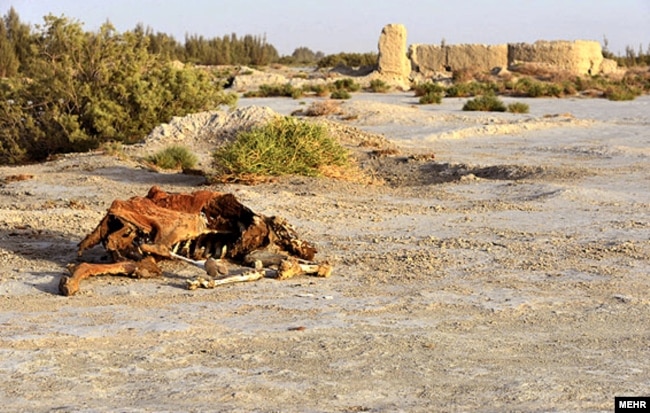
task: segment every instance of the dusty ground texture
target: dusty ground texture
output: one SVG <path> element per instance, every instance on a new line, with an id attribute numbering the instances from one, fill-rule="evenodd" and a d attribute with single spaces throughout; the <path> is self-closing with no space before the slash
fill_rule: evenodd
<path id="1" fill-rule="evenodd" d="M 219 185 L 214 190 L 232 192 L 256 212 L 285 217 L 321 249 L 318 256 L 336 265 L 333 277 L 326 279 L 300 277 L 283 282 L 269 279 L 210 290 L 185 290 L 184 280 L 201 272 L 182 263 L 168 263 L 162 278 L 142 280 L 104 276 L 84 282 L 80 294 L 68 298 L 57 295 L 57 284 L 68 263 L 76 261 L 76 244 L 95 227 L 113 199 L 145 194 L 154 183 L 169 191 L 192 191 L 204 181 L 202 177 L 152 172 L 132 161 L 94 154 L 67 156 L 44 164 L 0 169 L 0 178 L 29 173 L 34 178 L 4 183 L 0 189 L 0 411 L 148 412 L 152 411 L 297 412 L 612 411 L 616 395 L 647 395 L 650 388 L 650 278 L 650 99 L 646 96 L 629 103 L 598 100 L 527 100 L 532 112 L 527 115 L 462 113 L 462 100 L 447 100 L 440 106 L 420 107 L 410 94 L 358 95 L 343 105 L 347 115 L 332 118 L 368 132 L 381 133 L 401 149 L 403 155 L 361 159 L 366 169 L 386 182 L 383 186 L 297 178 L 257 186 Z M 240 106 L 268 104 L 281 113 L 291 113 L 307 101 L 241 99 Z M 103 250 L 97 247 L 84 258 L 101 261 Z"/>

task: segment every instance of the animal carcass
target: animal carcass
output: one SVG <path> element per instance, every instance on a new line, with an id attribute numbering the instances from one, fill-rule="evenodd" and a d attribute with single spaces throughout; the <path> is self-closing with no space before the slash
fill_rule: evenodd
<path id="1" fill-rule="evenodd" d="M 320 265 L 312 262 L 317 251 L 313 245 L 298 238 L 296 231 L 282 218 L 257 214 L 239 202 L 234 195 L 204 190 L 191 193 L 168 193 L 154 185 L 145 197 L 133 197 L 127 200 L 115 200 L 97 227 L 80 242 L 78 250 L 79 257 L 87 249 L 101 243 L 110 254 L 113 262 L 104 264 L 94 263 L 82 263 L 68 266 L 70 274 L 62 277 L 59 286 L 60 293 L 67 296 L 75 294 L 79 289 L 80 281 L 89 277 L 99 275 L 126 275 L 138 278 L 154 277 L 163 274 L 158 261 L 166 259 L 180 259 L 204 267 L 211 278 L 188 282 L 189 289 L 201 286 L 209 288 L 224 283 L 261 278 L 265 274 L 264 267 L 273 268 L 278 279 L 306 272 L 328 277 L 332 268 L 326 264 Z M 229 262 L 255 267 L 249 274 L 228 275 L 218 263 Z"/>

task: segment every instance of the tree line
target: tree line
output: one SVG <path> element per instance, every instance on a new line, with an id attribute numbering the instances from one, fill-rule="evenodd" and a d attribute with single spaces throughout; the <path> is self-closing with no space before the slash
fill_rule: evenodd
<path id="1" fill-rule="evenodd" d="M 123 34 L 133 36 L 146 43 L 147 52 L 172 60 L 201 65 L 245 65 L 264 66 L 272 63 L 295 64 L 314 64 L 326 56 L 321 52 L 315 52 L 303 46 L 296 48 L 291 56 L 280 56 L 274 46 L 268 43 L 264 35 L 247 35 L 239 36 L 235 33 L 219 37 L 207 38 L 201 35 L 186 35 L 183 44 L 168 34 L 154 31 L 151 27 L 139 24 L 132 30 Z M 37 44 L 40 33 L 38 29 L 20 20 L 18 14 L 13 7 L 0 19 L 0 77 L 8 77 L 15 76 L 21 68 L 27 66 L 27 62 L 32 56 L 32 50 Z M 50 16 L 43 19 L 53 18 Z"/>
<path id="2" fill-rule="evenodd" d="M 279 57 L 277 51 L 263 36 L 232 34 L 209 39 L 198 35 L 187 36 L 183 45 L 168 35 L 139 24 L 132 30 L 120 33 L 107 21 L 96 31 L 83 31 L 82 23 L 65 17 L 45 16 L 42 24 L 33 26 L 22 21 L 12 7 L 0 20 L 0 164 L 16 164 L 43 160 L 54 154 L 90 150 L 111 142 L 130 143 L 141 141 L 156 125 L 169 121 L 172 117 L 236 104 L 237 94 L 223 91 L 224 75 L 211 67 L 215 65 L 265 65 L 276 62 L 287 64 L 314 64 L 317 60 L 359 63 L 359 55 L 341 53 L 328 60 L 322 53 L 316 53 L 305 47 L 298 47 L 292 56 Z"/>
<path id="3" fill-rule="evenodd" d="M 0 21 L 0 164 L 16 164 L 43 160 L 54 154 L 91 150 L 110 142 L 131 143 L 141 141 L 156 125 L 169 121 L 173 117 L 235 104 L 238 95 L 224 91 L 218 78 L 208 69 L 178 63 L 161 53 L 152 53 L 150 39 L 146 33 L 137 30 L 120 33 L 108 22 L 95 32 L 83 31 L 81 23 L 62 17 L 46 16 L 42 25 L 32 27 L 20 21 L 16 12 L 12 9 Z"/>

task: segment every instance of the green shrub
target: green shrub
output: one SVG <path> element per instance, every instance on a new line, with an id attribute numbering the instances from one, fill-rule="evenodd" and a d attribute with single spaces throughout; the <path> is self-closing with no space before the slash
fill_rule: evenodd
<path id="1" fill-rule="evenodd" d="M 546 83 L 545 94 L 546 96 L 557 97 L 562 97 L 564 94 L 565 89 L 562 85 L 554 83 L 548 83 L 547 85 Z"/>
<path id="2" fill-rule="evenodd" d="M 510 104 L 507 106 L 507 111 L 511 113 L 529 113 L 529 105 L 524 103 L 519 102 L 515 102 Z"/>
<path id="3" fill-rule="evenodd" d="M 632 88 L 625 85 L 612 85 L 607 88 L 604 92 L 604 97 L 609 100 L 616 101 L 624 101 L 633 100 L 641 94 L 637 89 Z"/>
<path id="4" fill-rule="evenodd" d="M 370 81 L 369 88 L 370 90 L 375 93 L 386 93 L 390 90 L 390 86 L 387 83 L 380 79 L 375 79 Z"/>
<path id="5" fill-rule="evenodd" d="M 289 97 L 298 98 L 302 96 L 303 92 L 301 88 L 295 88 L 289 83 L 284 84 L 264 84 L 259 87 L 257 91 L 251 91 L 244 93 L 243 97 Z"/>
<path id="6" fill-rule="evenodd" d="M 464 111 L 488 111 L 505 112 L 507 108 L 503 102 L 494 95 L 485 95 L 467 101 L 464 105 L 462 109 Z"/>
<path id="7" fill-rule="evenodd" d="M 419 103 L 422 104 L 440 104 L 442 101 L 442 94 L 438 92 L 427 92 L 426 94 L 422 95 L 419 99 Z"/>
<path id="8" fill-rule="evenodd" d="M 355 92 L 360 90 L 360 85 L 350 78 L 345 78 L 343 79 L 339 79 L 334 82 L 334 88 L 338 90 L 344 90 L 350 92 Z"/>
<path id="9" fill-rule="evenodd" d="M 120 35 L 110 24 L 103 24 L 98 32 L 84 32 L 79 24 L 49 15 L 36 35 L 39 40 L 32 45 L 34 56 L 20 68 L 23 77 L 0 79 L 0 164 L 42 161 L 52 154 L 83 151 L 98 148 L 103 142 L 112 141 L 131 143 L 138 142 L 156 126 L 169 120 L 173 117 L 216 108 L 223 104 L 234 105 L 238 96 L 226 93 L 221 90 L 212 73 L 187 65 L 180 67 L 148 52 L 145 41 L 132 31 Z"/>
<path id="10" fill-rule="evenodd" d="M 376 65 L 378 60 L 378 53 L 366 53 L 362 54 L 358 53 L 340 53 L 338 54 L 325 56 L 318 60 L 317 65 L 318 68 L 334 67 L 340 65 L 351 67 L 372 66 Z"/>
<path id="11" fill-rule="evenodd" d="M 541 82 L 530 78 L 522 78 L 517 81 L 515 85 L 515 90 L 518 95 L 532 97 L 541 97 L 547 94 L 545 85 Z"/>
<path id="12" fill-rule="evenodd" d="M 480 95 L 499 92 L 506 88 L 502 84 L 501 86 L 493 82 L 483 82 L 471 81 L 473 82 L 457 83 L 449 87 L 445 91 L 445 95 L 448 97 L 467 97 Z"/>
<path id="13" fill-rule="evenodd" d="M 570 95 L 568 96 L 574 95 L 577 93 L 577 89 L 576 85 L 572 82 L 567 80 L 562 82 L 563 93 L 561 94 L 566 95 Z"/>
<path id="14" fill-rule="evenodd" d="M 330 92 L 330 89 L 328 85 L 318 84 L 310 84 L 312 85 L 307 85 L 303 88 L 305 92 L 307 92 L 314 93 L 316 96 L 323 97 L 327 96 Z"/>
<path id="15" fill-rule="evenodd" d="M 470 90 L 468 83 L 458 83 L 460 84 L 455 84 L 451 86 L 446 89 L 445 94 L 448 97 L 465 97 L 474 96 Z"/>
<path id="16" fill-rule="evenodd" d="M 121 158 L 125 158 L 127 157 L 124 151 L 124 147 L 121 142 L 112 141 L 108 141 L 101 144 L 99 148 L 105 154 L 111 156 L 115 156 Z"/>
<path id="17" fill-rule="evenodd" d="M 289 116 L 279 117 L 265 125 L 253 129 L 249 131 L 239 133 L 234 141 L 216 150 L 213 155 L 216 168 L 224 175 L 235 176 L 278 176 L 292 174 L 311 176 L 319 176 L 323 168 L 330 166 L 344 167 L 349 165 L 348 151 L 330 137 L 324 126 L 318 124 L 302 121 Z"/>
<path id="18" fill-rule="evenodd" d="M 443 95 L 445 92 L 445 88 L 435 83 L 430 82 L 421 83 L 417 84 L 414 88 L 415 97 L 423 96 L 427 94 L 432 93 Z"/>
<path id="19" fill-rule="evenodd" d="M 146 161 L 162 169 L 171 170 L 180 170 L 191 169 L 195 167 L 198 160 L 196 156 L 186 147 L 179 145 L 171 145 L 159 151 L 152 155 L 145 158 Z"/>
<path id="20" fill-rule="evenodd" d="M 304 92 L 302 88 L 295 88 L 292 90 L 291 97 L 294 99 L 299 99 L 304 96 Z"/>
<path id="21" fill-rule="evenodd" d="M 343 89 L 336 89 L 332 92 L 330 97 L 333 99 L 337 99 L 341 100 L 350 99 L 351 97 L 350 93 L 347 90 Z"/>

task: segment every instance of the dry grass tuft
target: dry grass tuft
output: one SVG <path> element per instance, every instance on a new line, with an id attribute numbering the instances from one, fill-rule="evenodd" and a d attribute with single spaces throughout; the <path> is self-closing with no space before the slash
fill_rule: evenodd
<path id="1" fill-rule="evenodd" d="M 337 115 L 341 115 L 343 112 L 341 108 L 341 103 L 337 101 L 331 100 L 320 101 L 314 102 L 304 111 L 304 115 L 314 117 L 320 116 Z"/>

